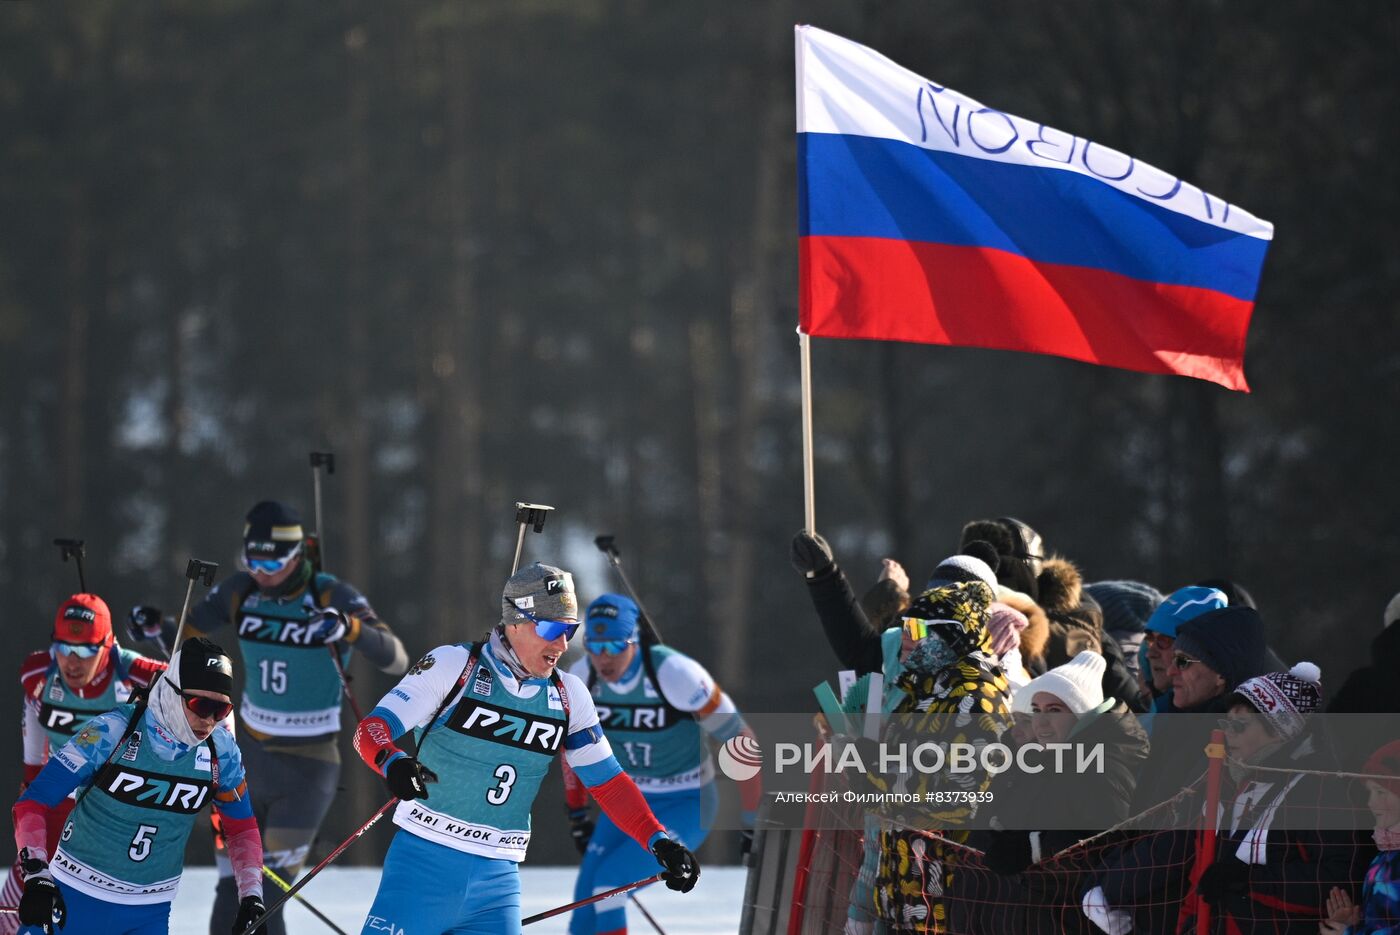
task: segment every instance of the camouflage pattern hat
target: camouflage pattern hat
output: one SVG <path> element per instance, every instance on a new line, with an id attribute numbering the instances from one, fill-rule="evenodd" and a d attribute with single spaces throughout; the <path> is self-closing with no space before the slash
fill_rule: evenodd
<path id="1" fill-rule="evenodd" d="M 502 624 L 507 625 L 543 621 L 577 622 L 578 618 L 578 605 L 572 575 L 557 567 L 536 562 L 518 570 L 506 583 L 502 599 Z"/>

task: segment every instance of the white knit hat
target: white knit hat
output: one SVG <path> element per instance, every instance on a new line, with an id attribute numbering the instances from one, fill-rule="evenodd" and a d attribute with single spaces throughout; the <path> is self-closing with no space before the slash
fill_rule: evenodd
<path id="1" fill-rule="evenodd" d="M 1105 700 L 1102 688 L 1102 679 L 1107 665 L 1101 654 L 1086 650 L 1078 654 L 1069 662 L 1054 668 L 1032 680 L 1020 692 L 1025 693 L 1028 698 L 1042 692 L 1057 696 L 1075 715 L 1082 715 L 1100 706 Z"/>

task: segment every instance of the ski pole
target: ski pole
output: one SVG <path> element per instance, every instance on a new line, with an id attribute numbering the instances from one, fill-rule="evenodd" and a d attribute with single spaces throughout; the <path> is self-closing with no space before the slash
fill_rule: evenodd
<path id="1" fill-rule="evenodd" d="M 202 580 L 205 587 L 211 587 L 218 564 L 191 558 L 188 562 L 185 575 L 189 581 L 171 650 L 172 654 L 178 649 L 190 606 L 194 585 L 196 581 Z"/>
<path id="2" fill-rule="evenodd" d="M 321 473 L 321 467 L 325 468 L 327 474 L 333 474 L 335 470 L 335 456 L 333 452 L 323 452 L 311 451 L 308 456 L 313 478 L 313 490 L 315 521 L 313 566 L 317 572 L 323 570 L 325 563 Z M 326 644 L 341 683 L 343 694 L 349 705 L 357 723 L 363 720 L 363 715 L 350 687 L 350 679 L 339 653 L 333 644 Z"/>
<path id="3" fill-rule="evenodd" d="M 398 803 L 398 798 L 392 798 L 383 805 L 364 823 L 310 871 L 295 882 L 259 917 L 249 924 L 247 931 L 254 931 L 273 914 L 361 836 L 365 833 L 392 807 Z"/>
<path id="4" fill-rule="evenodd" d="M 636 590 L 627 575 L 620 558 L 620 550 L 616 547 L 614 535 L 600 535 L 595 538 L 595 544 L 607 557 L 610 564 L 615 570 L 629 595 L 638 606 L 643 627 L 647 630 L 653 643 L 662 643 L 659 632 Z"/>
<path id="5" fill-rule="evenodd" d="M 89 593 L 86 584 L 83 560 L 85 555 L 84 540 L 67 538 L 55 538 L 52 543 L 60 548 L 62 560 L 66 563 L 71 556 L 75 562 L 80 583 L 81 593 Z"/>
<path id="6" fill-rule="evenodd" d="M 529 917 L 522 920 L 522 926 L 527 925 L 597 902 L 664 879 L 665 873 L 659 873 L 654 875 L 581 900 L 576 901 Z"/>
<path id="7" fill-rule="evenodd" d="M 632 896 L 632 902 L 635 907 L 651 925 L 659 935 L 666 935 L 665 931 L 651 914 L 642 904 L 638 896 Z"/>
<path id="8" fill-rule="evenodd" d="M 534 532 L 538 534 L 542 532 L 548 515 L 554 508 L 548 505 L 516 502 L 516 521 L 519 526 L 517 541 L 512 567 L 510 575 L 514 575 L 518 568 L 523 548 L 523 544 L 527 527 L 533 527 Z"/>
<path id="9" fill-rule="evenodd" d="M 313 493 L 316 528 L 315 535 L 318 571 L 324 567 L 325 562 L 323 532 L 324 532 L 322 504 L 321 467 L 325 468 L 327 474 L 335 474 L 335 457 L 333 452 L 319 452 L 313 451 L 308 454 L 313 477 Z"/>
<path id="10" fill-rule="evenodd" d="M 296 894 L 294 898 L 305 908 L 332 930 L 342 935 L 349 935 L 309 902 L 301 894 Z M 264 875 L 284 891 L 289 891 L 291 887 L 285 880 L 268 867 L 264 866 L 263 871 Z"/>

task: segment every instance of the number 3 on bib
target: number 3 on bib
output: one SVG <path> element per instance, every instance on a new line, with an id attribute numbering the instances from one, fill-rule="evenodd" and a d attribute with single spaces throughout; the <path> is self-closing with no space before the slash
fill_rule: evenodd
<path id="1" fill-rule="evenodd" d="M 500 764 L 492 774 L 499 780 L 499 784 L 486 793 L 486 800 L 493 805 L 501 805 L 506 802 L 511 792 L 512 787 L 517 777 L 516 769 L 508 764 Z"/>

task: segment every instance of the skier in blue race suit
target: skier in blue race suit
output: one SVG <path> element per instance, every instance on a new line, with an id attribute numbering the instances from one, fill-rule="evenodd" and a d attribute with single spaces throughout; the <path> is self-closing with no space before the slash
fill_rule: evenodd
<path id="1" fill-rule="evenodd" d="M 185 641 L 174 655 L 169 670 L 154 684 L 148 702 L 122 705 L 89 721 L 50 761 L 24 792 L 12 811 L 25 884 L 18 915 L 26 933 L 62 931 L 63 935 L 160 935 L 169 931 L 170 912 L 183 869 L 186 842 L 198 814 L 210 803 L 221 814 L 240 901 L 232 934 L 243 935 L 262 912 L 262 842 L 253 814 L 240 752 L 231 734 L 219 723 L 232 713 L 233 669 L 228 655 L 205 638 Z M 76 790 L 80 794 L 51 857 L 44 848 L 47 815 Z"/>
<path id="2" fill-rule="evenodd" d="M 530 840 L 530 807 L 554 756 L 562 750 L 565 760 L 615 823 L 655 857 L 672 889 L 689 892 L 699 877 L 699 865 L 691 851 L 667 834 L 630 778 L 621 769 L 600 727 L 591 696 L 582 682 L 556 668 L 578 623 L 578 609 L 571 575 L 555 567 L 536 563 L 513 574 L 504 589 L 501 621 L 484 641 L 438 647 L 424 656 L 359 725 L 354 741 L 361 758 L 384 777 L 399 802 L 393 820 L 400 828 L 386 856 L 380 886 L 362 931 L 363 935 L 496 935 L 521 931 L 519 865 Z M 410 731 L 418 731 L 418 757 L 400 751 L 393 741 Z"/>
<path id="3" fill-rule="evenodd" d="M 606 735 L 626 773 L 637 783 L 649 806 L 671 835 L 692 848 L 700 848 L 712 824 L 717 803 L 712 762 L 702 732 L 722 743 L 749 731 L 732 700 L 698 662 L 672 648 L 642 640 L 640 607 L 626 595 L 604 594 L 590 604 L 585 617 L 584 645 L 588 655 L 569 670 L 588 685 Z M 584 856 L 573 895 L 578 901 L 645 876 L 651 860 L 607 815 L 595 824 L 588 807 L 588 790 L 565 768 L 566 799 L 573 837 Z M 611 899 L 573 911 L 570 926 L 571 935 L 615 935 L 626 932 L 626 900 Z M 757 776 L 741 784 L 742 826 L 751 830 L 761 795 L 761 778 Z"/>

